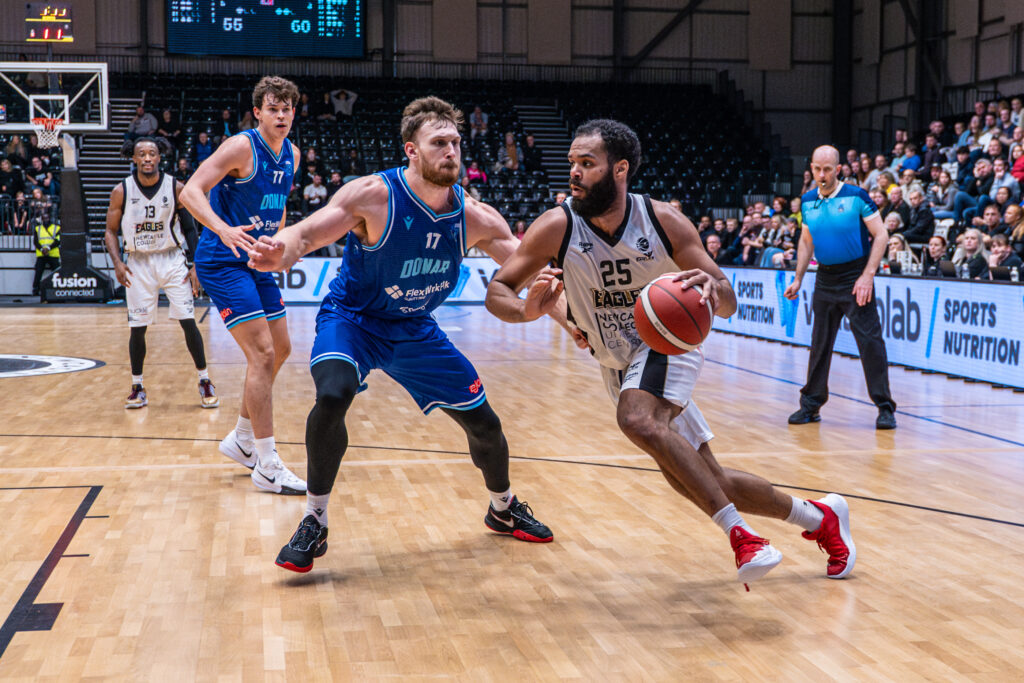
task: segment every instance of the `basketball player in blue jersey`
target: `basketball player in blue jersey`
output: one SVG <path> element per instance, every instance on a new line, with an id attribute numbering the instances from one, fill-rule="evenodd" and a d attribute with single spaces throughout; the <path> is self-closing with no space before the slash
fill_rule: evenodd
<path id="1" fill-rule="evenodd" d="M 274 378 L 291 350 L 282 296 L 271 274 L 254 271 L 246 265 L 252 248 L 258 237 L 273 235 L 285 222 L 285 206 L 299 156 L 298 148 L 287 139 L 299 95 L 294 83 L 278 77 L 264 77 L 253 90 L 253 111 L 259 125 L 225 140 L 212 156 L 203 162 L 181 192 L 181 201 L 204 227 L 199 241 L 195 263 L 198 278 L 220 312 L 221 317 L 246 356 L 247 366 L 240 415 L 235 428 L 219 445 L 220 452 L 252 470 L 251 479 L 258 488 L 280 494 L 302 495 L 306 490 L 306 484 L 285 467 L 278 456 L 273 435 L 272 390 Z"/>
<path id="2" fill-rule="evenodd" d="M 549 529 L 533 517 L 531 508 L 510 492 L 508 447 L 498 418 L 489 405 L 478 373 L 441 330 L 431 314 L 456 286 L 460 263 L 467 249 L 476 245 L 501 264 L 517 245 L 505 220 L 494 209 L 463 194 L 457 182 L 461 160 L 461 112 L 437 97 L 414 100 L 403 112 L 402 139 L 409 164 L 346 183 L 321 210 L 272 237 L 262 237 L 253 248 L 250 265 L 261 271 L 280 271 L 293 265 L 302 255 L 347 236 L 342 264 L 319 311 L 310 364 L 317 398 L 307 421 L 306 438 L 308 473 L 307 509 L 296 532 L 277 557 L 276 564 L 292 571 L 307 572 L 327 548 L 327 502 L 349 440 L 344 418 L 356 394 L 366 387 L 365 380 L 372 368 L 381 369 L 406 389 L 425 413 L 439 407 L 466 431 L 473 462 L 482 472 L 491 500 L 484 522 L 490 530 L 530 542 L 550 542 L 554 537 Z"/>
<path id="3" fill-rule="evenodd" d="M 617 121 L 597 119 L 579 126 L 569 151 L 571 200 L 542 214 L 527 231 L 520 245 L 489 283 L 486 304 L 489 311 L 506 322 L 524 322 L 538 318 L 556 306 L 564 289 L 570 314 L 601 367 L 607 388 L 616 404 L 618 426 L 633 443 L 651 455 L 672 487 L 699 507 L 729 536 L 740 581 L 747 582 L 762 577 L 782 560 L 780 552 L 752 530 L 740 513 L 769 516 L 802 526 L 804 538 L 815 541 L 830 554 L 825 574 L 832 579 L 846 578 L 854 567 L 857 552 L 850 533 L 848 505 L 841 495 L 829 494 L 818 501 L 802 500 L 781 492 L 757 475 L 720 466 L 707 443 L 714 436 L 691 397 L 703 363 L 702 349 L 670 357 L 653 351 L 637 336 L 633 318 L 633 301 L 640 290 L 655 278 L 670 272 L 686 287 L 697 284 L 717 315 L 726 318 L 736 310 L 736 298 L 729 281 L 707 253 L 692 222 L 668 204 L 628 192 L 628 184 L 639 168 L 640 143 L 633 129 Z M 515 294 L 551 261 L 560 267 L 546 268 L 534 280 L 524 301 Z"/>

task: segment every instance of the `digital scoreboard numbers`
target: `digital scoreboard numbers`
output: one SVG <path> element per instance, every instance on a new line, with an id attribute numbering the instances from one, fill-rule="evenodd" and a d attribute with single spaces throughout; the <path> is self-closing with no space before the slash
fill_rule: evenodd
<path id="1" fill-rule="evenodd" d="M 27 2 L 26 7 L 25 32 L 25 42 L 54 43 L 74 43 L 70 2 Z"/>
<path id="2" fill-rule="evenodd" d="M 267 57 L 300 57 L 307 56 L 360 58 L 364 56 L 365 0 L 166 0 L 167 18 L 167 50 L 173 53 L 212 55 L 237 55 Z"/>

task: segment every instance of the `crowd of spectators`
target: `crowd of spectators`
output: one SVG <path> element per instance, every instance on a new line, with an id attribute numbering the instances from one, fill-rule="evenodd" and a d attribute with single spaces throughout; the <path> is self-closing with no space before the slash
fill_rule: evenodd
<path id="1" fill-rule="evenodd" d="M 880 267 L 885 273 L 947 275 L 974 279 L 1018 278 L 1024 256 L 1024 210 L 1021 205 L 1024 180 L 1024 127 L 1021 98 L 976 103 L 972 117 L 952 122 L 952 131 L 942 120 L 934 120 L 917 141 L 904 130 L 896 130 L 892 147 L 887 154 L 847 148 L 841 156 L 840 178 L 867 191 L 880 212 L 889 234 L 888 251 Z M 746 206 L 742 219 L 713 220 L 713 216 L 702 216 L 697 227 L 709 253 L 718 264 L 788 267 L 793 263 L 801 229 L 800 198 L 776 197 L 769 206 L 760 201 Z M 817 188 L 808 169 L 804 172 L 801 197 Z"/>
<path id="2" fill-rule="evenodd" d="M 60 199 L 60 165 L 51 160 L 48 150 L 40 149 L 36 135 L 32 134 L 26 138 L 14 133 L 0 150 L 0 235 L 27 235 L 32 233 L 35 226 L 52 220 L 56 217 Z"/>

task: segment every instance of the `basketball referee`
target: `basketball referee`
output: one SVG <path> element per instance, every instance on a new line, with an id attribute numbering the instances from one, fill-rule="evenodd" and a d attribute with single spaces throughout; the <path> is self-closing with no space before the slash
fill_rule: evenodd
<path id="1" fill-rule="evenodd" d="M 860 354 L 870 398 L 878 406 L 877 429 L 894 429 L 896 425 L 894 414 L 896 406 L 890 394 L 886 349 L 874 297 L 873 277 L 887 246 L 887 232 L 876 207 L 864 189 L 838 181 L 839 151 L 832 146 L 821 146 L 813 152 L 810 168 L 818 186 L 802 196 L 803 226 L 799 245 L 795 279 L 783 293 L 789 299 L 796 299 L 812 255 L 816 256 L 818 263 L 816 284 L 812 299 L 814 318 L 807 381 L 801 392 L 800 409 L 788 417 L 789 424 L 803 424 L 820 421 L 819 409 L 828 400 L 828 379 L 833 347 L 844 314 L 848 319 Z"/>

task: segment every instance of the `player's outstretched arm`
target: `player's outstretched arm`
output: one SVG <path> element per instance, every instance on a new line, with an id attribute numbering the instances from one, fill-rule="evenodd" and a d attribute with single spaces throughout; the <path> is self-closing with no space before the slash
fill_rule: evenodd
<path id="1" fill-rule="evenodd" d="M 130 286 L 130 280 L 131 272 L 127 266 L 120 257 L 120 250 L 118 240 L 118 235 L 120 231 L 123 212 L 124 194 L 123 185 L 119 182 L 112 190 L 106 214 L 106 227 L 104 235 L 104 240 L 107 251 L 115 270 L 115 277 L 120 284 L 126 287 Z"/>
<path id="2" fill-rule="evenodd" d="M 223 243 L 238 257 L 240 250 L 247 252 L 257 240 L 247 233 L 254 226 L 229 226 L 214 211 L 207 197 L 210 190 L 222 179 L 231 172 L 241 176 L 251 171 L 255 160 L 248 137 L 240 135 L 226 139 L 210 157 L 203 162 L 182 189 L 179 200 L 188 210 L 196 220 L 218 234 Z"/>
<path id="3" fill-rule="evenodd" d="M 673 259 L 681 271 L 675 280 L 682 282 L 684 288 L 693 285 L 700 285 L 702 292 L 701 302 L 711 301 L 712 308 L 719 317 L 728 318 L 736 311 L 736 299 L 729 280 L 707 253 L 695 227 L 689 219 L 665 202 L 652 201 L 655 214 L 670 241 L 673 251 Z"/>
<path id="4" fill-rule="evenodd" d="M 373 175 L 357 179 L 345 184 L 337 191 L 326 205 L 295 224 L 281 229 L 272 237 L 263 236 L 254 246 L 250 254 L 249 266 L 259 271 L 276 271 L 287 270 L 304 255 L 337 241 L 349 232 L 369 223 L 378 224 L 383 229 L 386 220 L 389 200 L 387 187 L 379 176 Z"/>
<path id="5" fill-rule="evenodd" d="M 560 301 L 564 304 L 561 281 L 556 277 L 562 272 L 555 268 L 549 268 L 548 264 L 556 259 L 567 226 L 564 212 L 560 209 L 551 209 L 540 216 L 528 229 L 515 251 L 508 256 L 489 284 L 485 302 L 488 311 L 505 322 L 528 322 L 554 310 Z M 516 294 L 532 280 L 526 300 L 520 299 Z"/>

